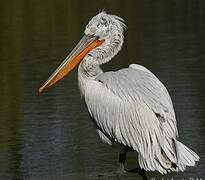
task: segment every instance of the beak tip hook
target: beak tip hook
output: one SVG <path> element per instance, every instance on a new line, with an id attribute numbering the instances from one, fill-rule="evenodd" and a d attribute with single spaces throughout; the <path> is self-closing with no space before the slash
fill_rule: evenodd
<path id="1" fill-rule="evenodd" d="M 38 89 L 38 93 L 39 95 L 42 94 L 43 90 L 43 87 L 41 87 Z"/>

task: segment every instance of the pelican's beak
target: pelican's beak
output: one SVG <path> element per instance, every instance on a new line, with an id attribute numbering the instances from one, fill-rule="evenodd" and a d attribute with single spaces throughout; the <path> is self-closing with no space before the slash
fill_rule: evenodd
<path id="1" fill-rule="evenodd" d="M 39 89 L 39 93 L 43 92 L 43 91 L 56 83 L 74 69 L 82 60 L 91 50 L 101 45 L 104 41 L 103 40 L 99 40 L 97 37 L 85 35 L 84 36 L 77 45 L 72 51 L 65 59 L 60 65 L 48 79 Z"/>

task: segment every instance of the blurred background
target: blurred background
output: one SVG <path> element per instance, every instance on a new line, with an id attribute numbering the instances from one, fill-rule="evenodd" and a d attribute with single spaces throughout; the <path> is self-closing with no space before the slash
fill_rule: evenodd
<path id="1" fill-rule="evenodd" d="M 37 92 L 38 87 L 43 83 L 77 43 L 83 35 L 84 29 L 89 20 L 101 10 L 105 10 L 109 13 L 118 15 L 125 19 L 128 29 L 125 33 L 125 42 L 122 50 L 110 63 L 103 66 L 103 70 L 116 70 L 127 66 L 132 63 L 142 64 L 152 71 L 163 82 L 170 92 L 174 105 L 178 121 L 180 140 L 199 154 L 201 158 L 196 167 L 189 168 L 183 173 L 172 173 L 164 177 L 168 179 L 176 179 L 201 178 L 205 177 L 205 67 L 205 1 L 201 0 L 159 0 L 155 1 L 149 0 L 91 0 L 87 1 L 73 0 L 19 0 L 7 1 L 0 1 L 0 85 L 0 179 L 69 179 L 73 180 L 88 179 L 118 179 L 114 173 L 117 167 L 118 155 L 116 150 L 100 142 L 88 114 L 85 106 L 81 100 L 79 93 L 77 79 L 77 69 L 62 81 L 49 91 L 39 96 Z M 128 167 L 132 168 L 136 166 L 136 153 L 130 153 L 128 157 Z M 141 179 L 140 174 L 129 174 L 120 178 L 126 180 Z M 162 179 L 161 175 L 155 172 L 147 173 L 148 179 Z"/>

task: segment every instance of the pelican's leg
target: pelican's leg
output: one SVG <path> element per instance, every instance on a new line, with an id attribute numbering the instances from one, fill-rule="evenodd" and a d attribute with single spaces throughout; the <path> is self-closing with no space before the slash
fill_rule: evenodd
<path id="1" fill-rule="evenodd" d="M 125 169 L 125 164 L 127 151 L 125 150 L 124 150 L 120 152 L 119 155 L 119 163 L 117 171 L 117 173 L 122 174 L 126 173 L 127 171 Z"/>

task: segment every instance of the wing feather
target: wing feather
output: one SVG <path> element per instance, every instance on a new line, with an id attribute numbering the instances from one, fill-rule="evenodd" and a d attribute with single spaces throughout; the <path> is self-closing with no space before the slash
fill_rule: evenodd
<path id="1" fill-rule="evenodd" d="M 154 170 L 156 169 L 162 173 L 166 173 L 166 169 L 171 167 L 170 160 L 176 162 L 176 158 L 172 144 L 169 140 L 171 138 L 176 138 L 177 134 L 176 122 L 175 115 L 171 99 L 166 89 L 162 83 L 148 70 L 145 67 L 137 65 L 132 65 L 128 68 L 113 72 L 109 72 L 101 74 L 94 80 L 89 82 L 86 87 L 85 94 L 85 101 L 89 111 L 94 120 L 95 120 L 99 130 L 112 141 L 134 149 L 139 152 L 139 162 L 141 167 L 148 170 Z M 162 151 L 163 151 L 166 156 L 162 156 Z"/>

